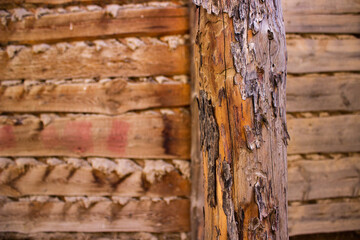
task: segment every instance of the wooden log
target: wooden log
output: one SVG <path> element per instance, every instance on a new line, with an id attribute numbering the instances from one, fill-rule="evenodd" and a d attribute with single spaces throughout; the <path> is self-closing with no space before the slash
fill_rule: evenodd
<path id="1" fill-rule="evenodd" d="M 120 233 L 116 232 L 108 233 L 30 233 L 26 234 L 10 232 L 4 232 L 0 234 L 0 239 L 25 240 L 55 240 L 53 239 L 60 240 L 115 240 L 113 239 L 122 240 L 152 240 L 156 239 L 161 240 L 187 240 L 191 239 L 186 232 L 178 233 L 156 233 L 158 234 L 139 232 L 141 233 Z"/>
<path id="2" fill-rule="evenodd" d="M 359 15 L 345 14 L 325 14 L 327 15 L 319 14 L 307 14 L 301 13 L 297 14 L 291 13 L 285 13 L 284 16 L 286 29 L 287 33 L 330 33 L 334 34 L 347 33 L 353 33 L 355 34 L 360 33 L 360 20 Z"/>
<path id="3" fill-rule="evenodd" d="M 293 73 L 297 74 L 304 73 L 329 72 L 348 71 L 359 71 L 360 61 L 360 40 L 355 38 L 350 38 L 338 39 L 331 37 L 321 37 L 317 39 L 303 38 L 290 36 L 287 40 L 287 45 L 289 60 L 287 69 L 289 73 Z"/>
<path id="4" fill-rule="evenodd" d="M 355 157 L 347 157 L 349 158 L 318 160 L 314 161 L 308 160 L 304 160 L 289 162 L 288 167 L 288 197 L 289 201 L 302 201 L 331 198 L 352 197 L 360 197 L 359 174 L 357 169 L 360 169 L 360 159 Z"/>
<path id="5" fill-rule="evenodd" d="M 28 87 L 24 85 L 20 85 L 8 87 L 0 87 L 0 112 L 81 112 L 111 114 L 118 114 L 133 110 L 140 110 L 158 107 L 176 107 L 189 105 L 190 91 L 190 85 L 182 83 L 167 83 L 163 84 L 149 83 L 130 83 L 124 80 L 117 79 L 109 82 L 88 84 L 64 84 L 60 85 L 50 84 L 41 84 Z"/>
<path id="6" fill-rule="evenodd" d="M 120 159 L 116 162 L 106 159 L 101 158 L 94 159 L 93 166 L 76 166 L 73 164 L 60 163 L 56 165 L 45 164 L 40 161 L 33 160 L 31 164 L 21 165 L 12 163 L 7 166 L 0 169 L 0 196 L 19 197 L 33 195 L 49 195 L 72 196 L 80 195 L 91 196 L 109 196 L 132 197 L 143 197 L 141 196 L 154 197 L 189 196 L 190 192 L 190 182 L 185 176 L 181 176 L 179 170 L 172 165 L 161 161 L 149 160 L 145 161 L 145 169 L 132 161 Z M 0 159 L 0 163 L 4 163 L 5 159 Z M 187 161 L 183 161 L 185 166 Z"/>
<path id="7" fill-rule="evenodd" d="M 25 4 L 31 4 L 48 5 L 53 6 L 57 5 L 78 4 L 78 3 L 85 4 L 110 4 L 114 3 L 119 4 L 133 4 L 151 2 L 148 0 L 0 0 L 0 5 L 7 6 L 11 6 Z M 173 0 L 170 2 L 178 2 L 183 4 L 181 0 Z M 164 2 L 169 0 L 159 0 L 155 2 Z"/>
<path id="8" fill-rule="evenodd" d="M 290 236 L 305 234 L 348 231 L 359 230 L 360 222 L 360 198 L 355 199 L 333 200 L 334 201 L 329 200 L 312 204 L 298 203 L 289 206 L 289 230 Z"/>
<path id="9" fill-rule="evenodd" d="M 305 153 L 311 153 L 320 152 L 324 153 L 341 152 L 357 152 L 360 148 L 360 115 L 340 115 L 338 116 L 315 118 L 289 119 L 288 126 L 291 139 L 288 148 L 288 154 Z"/>
<path id="10" fill-rule="evenodd" d="M 292 75 L 288 76 L 288 80 L 286 92 L 287 92 L 287 112 L 299 112 L 330 111 L 360 111 L 360 98 L 357 96 L 360 91 L 360 75 L 356 74 L 336 74 L 331 76 L 325 75 L 316 75 L 294 76 Z"/>
<path id="11" fill-rule="evenodd" d="M 139 76 L 164 75 L 175 75 L 188 73 L 188 48 L 184 45 L 180 45 L 175 49 L 171 49 L 168 45 L 163 42 L 151 44 L 151 39 L 147 38 L 143 40 L 137 39 L 134 45 L 125 45 L 115 40 L 96 41 L 92 43 L 86 42 L 61 43 L 52 45 L 39 45 L 38 47 L 8 46 L 6 51 L 0 51 L 0 66 L 7 66 L 0 68 L 0 80 L 13 79 L 49 79 L 82 78 L 128 76 L 136 77 Z M 135 39 L 124 39 L 123 42 L 130 41 Z"/>
<path id="12" fill-rule="evenodd" d="M 285 14 L 286 13 L 309 14 L 332 14 L 353 13 L 355 14 L 360 12 L 360 2 L 357 0 L 344 0 L 340 1 L 336 0 L 319 0 L 315 1 L 309 0 L 285 0 L 281 2 Z"/>
<path id="13" fill-rule="evenodd" d="M 149 113 L 131 114 L 127 114 L 115 117 L 99 116 L 79 116 L 55 117 L 52 119 L 48 116 L 42 119 L 32 116 L 0 117 L 0 156 L 95 156 L 114 157 L 137 158 L 173 158 L 188 159 L 190 152 L 190 118 L 188 113 L 180 110 L 172 114 Z"/>
<path id="14" fill-rule="evenodd" d="M 145 7 L 143 8 L 125 8 L 109 12 L 105 9 L 97 11 L 72 12 L 61 14 L 50 14 L 37 18 L 31 16 L 15 22 L 9 21 L 6 26 L 0 24 L 0 43 L 26 43 L 51 42 L 63 40 L 112 37 L 135 36 L 154 36 L 170 34 L 185 34 L 188 30 L 188 25 L 187 8 L 183 7 Z"/>
<path id="15" fill-rule="evenodd" d="M 40 232 L 135 232 L 139 231 L 148 232 L 185 232 L 189 230 L 189 200 L 185 199 L 178 199 L 170 200 L 169 203 L 162 201 L 140 200 L 142 201 L 131 200 L 125 204 L 113 202 L 109 199 L 103 199 L 92 201 L 91 198 L 85 198 L 89 200 L 61 201 L 48 201 L 44 202 L 31 200 L 3 202 L 0 206 L 0 232 L 9 232 L 31 233 Z"/>
<path id="16" fill-rule="evenodd" d="M 194 24 L 194 71 L 196 95 L 198 102 L 199 116 L 193 115 L 200 125 L 200 142 L 193 145 L 200 148 L 204 174 L 204 239 L 288 239 L 287 229 L 286 170 L 286 152 L 287 136 L 285 112 L 286 58 L 285 29 L 279 0 L 271 1 L 220 1 L 194 0 L 193 2 L 197 5 Z M 198 227 L 193 233 L 201 236 L 202 228 Z"/>

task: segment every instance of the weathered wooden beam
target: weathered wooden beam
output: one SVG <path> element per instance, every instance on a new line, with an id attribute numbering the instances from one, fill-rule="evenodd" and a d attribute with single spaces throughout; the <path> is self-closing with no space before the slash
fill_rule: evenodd
<path id="1" fill-rule="evenodd" d="M 130 83 L 125 80 L 118 79 L 102 83 L 100 82 L 88 84 L 63 84 L 59 85 L 38 83 L 30 86 L 20 85 L 5 87 L 0 85 L 0 112 L 80 112 L 110 114 L 118 114 L 133 110 L 140 110 L 159 107 L 176 107 L 189 105 L 190 99 L 190 88 L 189 84 L 175 82 L 159 84 L 155 83 Z"/>
<path id="2" fill-rule="evenodd" d="M 285 0 L 281 2 L 285 14 L 286 13 L 309 14 L 338 14 L 351 13 L 355 14 L 360 12 L 360 2 L 357 0 L 344 0 L 340 1 L 336 0 L 319 0 L 315 1 L 309 0 Z"/>
<path id="3" fill-rule="evenodd" d="M 357 157 L 348 157 L 346 158 L 319 160 L 301 160 L 288 163 L 288 197 L 289 201 L 304 201 L 330 198 L 353 197 L 360 197 L 359 174 L 358 169 L 360 169 L 360 159 Z"/>
<path id="4" fill-rule="evenodd" d="M 57 5 L 76 4 L 101 4 L 99 5 L 108 4 L 131 4 L 144 3 L 151 2 L 151 0 L 0 0 L 0 4 L 2 5 L 9 6 L 7 5 L 14 6 L 12 5 L 31 4 L 48 5 L 53 6 Z M 170 2 L 176 2 L 183 3 L 181 0 L 173 0 Z M 155 2 L 165 2 L 169 0 L 167 0 L 158 0 Z"/>
<path id="5" fill-rule="evenodd" d="M 210 1 L 194 0 L 197 6 L 194 36 L 194 73 L 199 112 L 198 120 L 200 127 L 200 136 L 199 147 L 201 152 L 204 172 L 204 239 L 287 239 L 286 162 L 286 145 L 287 139 L 285 105 L 286 67 L 286 50 L 284 25 L 279 1 Z M 201 228 L 193 232 L 201 233 Z"/>
<path id="6" fill-rule="evenodd" d="M 9 42 L 16 43 L 26 43 L 51 42 L 69 39 L 78 39 L 132 36 L 153 36 L 171 34 L 185 34 L 188 30 L 188 25 L 187 8 L 183 7 L 148 7 L 144 6 L 144 8 L 127 8 L 119 9 L 113 8 L 110 10 L 106 8 L 102 8 L 94 11 L 72 12 L 61 14 L 51 14 L 45 15 L 40 18 L 33 16 L 27 17 L 20 21 L 8 21 L 7 25 L 0 25 L 0 42 L 5 43 Z"/>
<path id="7" fill-rule="evenodd" d="M 137 200 L 132 199 L 127 203 L 110 201 L 110 199 L 104 198 L 65 198 L 65 201 L 44 201 L 32 200 L 30 196 L 29 200 L 25 199 L 21 201 L 6 201 L 1 203 L 0 208 L 0 232 L 7 232 L 33 233 L 38 232 L 135 232 L 139 231 L 148 232 L 184 232 L 189 231 L 189 200 L 185 199 L 176 199 L 167 201 Z"/>
<path id="8" fill-rule="evenodd" d="M 316 203 L 302 203 L 298 202 L 290 204 L 289 209 L 289 232 L 291 236 L 296 235 L 315 233 L 337 232 L 359 230 L 360 222 L 360 198 L 354 199 L 342 199 L 321 201 Z"/>
<path id="9" fill-rule="evenodd" d="M 351 71 L 358 71 L 360 64 L 360 43 L 360 39 L 355 38 L 348 36 L 339 37 L 329 36 L 313 36 L 313 38 L 302 38 L 298 36 L 290 35 L 287 39 L 287 45 L 289 60 L 287 69 L 289 73 L 300 74 L 305 73 L 328 72 Z"/>
<path id="10" fill-rule="evenodd" d="M 4 50 L 0 50 L 0 66 L 7 66 L 0 68 L 0 80 L 15 79 L 52 79 L 102 77 L 119 76 L 132 76 L 171 75 L 184 74 L 188 73 L 188 46 L 179 44 L 174 50 L 166 43 L 154 38 L 145 38 L 139 39 L 135 38 L 126 38 L 119 41 L 114 39 L 110 40 L 99 40 L 92 42 L 83 42 L 61 43 L 50 45 L 46 45 L 42 44 L 31 47 L 19 46 L 9 46 Z"/>
<path id="11" fill-rule="evenodd" d="M 301 112 L 332 111 L 360 111 L 360 99 L 358 95 L 360 91 L 360 74 L 336 74 L 331 76 L 327 75 L 307 75 L 299 76 L 289 75 L 286 92 L 287 92 L 287 112 Z"/>
<path id="12" fill-rule="evenodd" d="M 4 158 L 0 158 L 0 196 L 18 197 L 36 195 L 48 195 L 75 196 L 79 195 L 92 196 L 153 197 L 189 196 L 190 192 L 189 169 L 189 162 L 180 160 L 176 160 L 173 164 L 165 162 L 161 160 L 146 160 L 141 162 L 142 166 L 132 160 L 120 159 L 113 160 L 102 158 L 90 158 L 88 162 L 81 159 L 68 159 L 68 163 L 62 161 L 56 158 L 49 158 L 47 164 L 39 160 L 32 158 L 20 158 L 14 161 Z M 183 174 L 184 169 L 189 171 Z"/>
<path id="13" fill-rule="evenodd" d="M 161 114 L 157 112 L 139 113 L 126 114 L 114 117 L 77 115 L 61 117 L 54 117 L 47 115 L 40 118 L 32 116 L 4 116 L 0 117 L 0 156 L 95 156 L 114 157 L 137 158 L 176 158 L 185 159 L 189 158 L 190 152 L 190 117 L 188 112 L 181 110 L 175 110 L 175 112 Z"/>
<path id="14" fill-rule="evenodd" d="M 341 115 L 337 116 L 316 118 L 289 119 L 288 128 L 291 138 L 288 148 L 288 154 L 305 153 L 313 153 L 320 152 L 324 153 L 343 152 L 357 152 L 360 148 L 360 115 Z"/>

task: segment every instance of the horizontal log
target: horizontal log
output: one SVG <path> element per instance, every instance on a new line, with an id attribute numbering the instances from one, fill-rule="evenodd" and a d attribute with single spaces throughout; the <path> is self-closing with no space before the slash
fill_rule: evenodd
<path id="1" fill-rule="evenodd" d="M 119 4 L 128 4 L 145 3 L 151 1 L 149 0 L 0 0 L 0 4 L 6 6 L 10 5 L 11 6 L 23 4 L 29 4 L 50 5 L 64 5 L 77 3 L 86 4 L 110 4 L 114 3 Z M 158 0 L 155 2 L 165 2 L 169 0 L 167 0 Z M 171 2 L 178 2 L 182 3 L 181 0 L 180 1 L 176 0 L 172 0 Z"/>
<path id="2" fill-rule="evenodd" d="M 190 121 L 189 114 L 180 110 L 169 114 L 151 113 L 127 114 L 115 117 L 99 116 L 81 116 L 54 117 L 53 119 L 48 115 L 42 119 L 32 116 L 0 117 L 0 156 L 95 156 L 114 157 L 137 158 L 175 158 L 188 159 L 190 151 Z"/>
<path id="3" fill-rule="evenodd" d="M 316 39 L 292 37 L 290 36 L 287 40 L 287 47 L 289 59 L 287 68 L 288 72 L 297 74 L 304 73 L 329 72 L 350 71 L 359 71 L 360 61 L 360 40 L 354 38 L 338 39 L 331 37 L 325 37 Z"/>
<path id="4" fill-rule="evenodd" d="M 0 42 L 5 43 L 9 42 L 16 43 L 27 43 L 50 42 L 69 39 L 76 39 L 113 37 L 134 36 L 153 36 L 175 34 L 185 34 L 188 30 L 187 8 L 183 7 L 145 7 L 143 8 L 132 8 L 114 9 L 108 10 L 105 8 L 96 11 L 72 12 L 61 14 L 51 14 L 45 15 L 40 18 L 33 16 L 27 17 L 20 21 L 15 22 L 9 21 L 6 26 L 0 24 Z"/>
<path id="5" fill-rule="evenodd" d="M 357 0 L 340 0 L 342 1 L 334 0 L 319 0 L 315 1 L 309 0 L 283 0 L 282 3 L 283 11 L 286 13 L 310 14 L 333 14 L 356 13 L 360 13 L 360 2 Z"/>
<path id="6" fill-rule="evenodd" d="M 118 114 L 133 110 L 140 110 L 159 107 L 176 107 L 189 105 L 190 93 L 190 88 L 189 84 L 179 83 L 167 83 L 163 84 L 149 83 L 132 83 L 122 80 L 114 80 L 106 83 L 78 84 L 64 84 L 60 85 L 50 84 L 46 84 L 34 85 L 29 87 L 22 85 L 7 87 L 0 87 L 0 112 L 81 112 L 111 114 Z"/>
<path id="7" fill-rule="evenodd" d="M 116 203 L 109 200 L 101 200 L 93 202 L 88 203 L 80 200 L 75 202 L 61 201 L 44 202 L 38 201 L 15 201 L 5 202 L 0 205 L 0 231 L 28 233 L 41 232 L 131 232 L 143 231 L 148 232 L 184 232 L 189 231 L 189 200 L 183 199 L 176 199 L 168 202 L 162 201 L 140 200 L 142 201 L 130 201 L 126 204 Z"/>
<path id="8" fill-rule="evenodd" d="M 288 153 L 291 154 L 304 153 L 314 153 L 351 152 L 357 152 L 360 148 L 360 115 L 340 115 L 330 117 L 312 118 L 290 119 L 288 121 L 288 129 L 291 139 L 288 148 Z"/>
<path id="9" fill-rule="evenodd" d="M 115 240 L 113 239 L 122 240 L 156 240 L 154 239 L 163 240 L 186 240 L 190 239 L 187 233 L 181 232 L 183 233 L 164 233 L 158 234 L 140 232 L 142 233 L 120 233 L 116 232 L 110 233 L 33 233 L 25 234 L 12 232 L 4 232 L 0 234 L 0 239 L 25 240 L 56 240 Z"/>
<path id="10" fill-rule="evenodd" d="M 360 228 L 360 203 L 359 198 L 355 199 L 351 199 L 328 201 L 313 204 L 299 203 L 295 206 L 290 205 L 288 209 L 289 217 L 288 221 L 289 225 L 289 235 L 291 236 L 305 234 L 318 233 L 335 232 L 359 230 Z"/>
<path id="11" fill-rule="evenodd" d="M 295 76 L 289 75 L 287 79 L 287 87 L 286 91 L 287 101 L 287 112 L 297 112 L 330 111 L 360 111 L 360 99 L 358 95 L 360 91 L 360 75 L 356 74 L 336 74 L 332 76 L 324 75 L 313 75 Z"/>
<path id="12" fill-rule="evenodd" d="M 8 46 L 5 51 L 0 50 L 0 66 L 7 66 L 0 68 L 0 80 L 15 79 L 54 79 L 77 78 L 109 77 L 113 76 L 134 77 L 157 75 L 175 75 L 188 73 L 189 56 L 188 47 L 184 45 L 177 46 L 177 49 L 172 49 L 166 44 L 161 42 L 152 44 L 152 38 L 145 38 L 144 40 L 136 39 L 124 39 L 124 42 L 135 41 L 131 44 L 126 45 L 114 40 L 110 40 L 87 42 L 62 43 L 51 45 L 36 45 L 32 47 L 15 46 Z"/>
<path id="13" fill-rule="evenodd" d="M 360 169 L 360 159 L 355 157 L 347 157 L 349 158 L 318 160 L 314 161 L 308 160 L 304 160 L 289 162 L 288 167 L 288 201 L 303 201 L 329 198 L 352 197 L 360 197 L 359 174 L 358 169 Z"/>
<path id="14" fill-rule="evenodd" d="M 353 14 L 325 14 L 327 15 L 319 14 L 314 14 L 302 13 L 296 14 L 289 12 L 284 12 L 285 27 L 287 33 L 331 33 L 335 34 L 346 33 L 360 33 L 360 19 L 359 15 Z"/>
<path id="15" fill-rule="evenodd" d="M 115 162 L 104 158 L 94 159 L 93 166 L 74 166 L 74 164 L 67 164 L 63 162 L 56 165 L 45 164 L 40 161 L 24 159 L 22 160 L 31 164 L 15 164 L 0 158 L 0 164 L 8 166 L 0 168 L 0 196 L 18 197 L 32 195 L 49 195 L 72 196 L 80 195 L 91 196 L 110 196 L 133 197 L 140 197 L 144 196 L 151 197 L 189 196 L 190 190 L 190 182 L 185 176 L 181 176 L 179 170 L 172 165 L 162 161 L 146 160 L 144 168 L 132 161 L 120 159 Z M 178 160 L 185 166 L 189 162 Z"/>

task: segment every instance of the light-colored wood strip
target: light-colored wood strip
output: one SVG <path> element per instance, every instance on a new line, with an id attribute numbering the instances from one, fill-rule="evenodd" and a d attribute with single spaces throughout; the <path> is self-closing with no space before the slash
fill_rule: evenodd
<path id="1" fill-rule="evenodd" d="M 176 199 L 168 202 L 162 201 L 155 202 L 150 200 L 134 201 L 130 201 L 124 205 L 107 200 L 102 200 L 87 204 L 82 201 L 69 202 L 65 201 L 44 202 L 34 201 L 23 201 L 5 202 L 0 205 L 0 232 L 19 232 L 23 233 L 46 232 L 135 232 L 139 231 L 150 232 L 184 232 L 189 231 L 189 200 L 183 199 Z"/>
<path id="2" fill-rule="evenodd" d="M 288 148 L 288 154 L 305 153 L 310 153 L 321 152 L 325 153 L 338 152 L 357 152 L 360 148 L 360 115 L 341 115 L 339 116 L 312 118 L 290 119 L 288 121 L 288 129 L 291 139 Z"/>
<path id="3" fill-rule="evenodd" d="M 42 119 L 32 116 L 0 117 L 0 156 L 93 156 L 139 158 L 173 158 L 188 159 L 190 152 L 190 120 L 189 113 L 180 110 L 176 113 L 170 114 L 151 113 L 129 114 L 115 117 L 99 116 L 74 116 L 53 118 L 51 121 L 48 116 Z"/>
<path id="4" fill-rule="evenodd" d="M 9 42 L 16 43 L 52 42 L 67 39 L 79 39 L 112 36 L 112 37 L 133 36 L 141 36 L 146 35 L 151 36 L 171 34 L 185 34 L 188 30 L 187 8 L 183 7 L 165 7 L 161 8 L 149 7 L 143 7 L 145 8 L 123 9 L 118 10 L 116 16 L 112 16 L 104 9 L 100 11 L 78 12 L 60 14 L 50 14 L 37 19 L 33 16 L 25 18 L 21 21 L 14 22 L 10 21 L 6 26 L 0 25 L 0 42 L 5 43 Z"/>
<path id="5" fill-rule="evenodd" d="M 358 198 L 356 199 L 350 199 L 329 201 L 312 204 L 302 204 L 289 206 L 289 232 L 290 236 L 305 234 L 335 232 L 352 231 L 360 229 L 360 202 Z"/>
<path id="6" fill-rule="evenodd" d="M 360 61 L 360 40 L 355 38 L 351 39 L 338 39 L 326 37 L 320 39 L 300 38 L 293 38 L 291 37 L 287 39 L 287 47 L 289 59 L 287 68 L 289 73 L 305 73 L 328 72 L 351 71 L 359 71 Z"/>
<path id="7" fill-rule="evenodd" d="M 188 66 L 189 60 L 188 51 L 188 47 L 184 45 L 180 45 L 176 49 L 172 49 L 165 43 L 157 44 L 145 43 L 146 40 L 150 41 L 153 39 L 145 39 L 142 42 L 139 38 L 135 45 L 125 45 L 115 40 L 95 41 L 91 44 L 83 42 L 63 43 L 52 45 L 40 45 L 37 49 L 36 47 L 8 46 L 5 51 L 0 51 L 0 71 L 0 80 L 13 79 L 53 79 L 76 78 L 100 77 L 119 76 L 129 76 L 172 75 L 184 74 L 188 73 Z"/>
<path id="8" fill-rule="evenodd" d="M 286 31 L 288 33 L 332 33 L 336 34 L 345 33 L 360 33 L 360 15 L 352 14 L 325 14 L 327 15 L 319 14 L 307 14 L 302 13 L 296 14 L 289 12 L 285 12 L 284 16 Z"/>
<path id="9" fill-rule="evenodd" d="M 139 233 L 120 233 L 116 232 L 108 233 L 56 233 L 52 232 L 46 233 L 32 233 L 26 234 L 10 232 L 4 232 L 0 234 L 0 239 L 25 240 L 56 240 L 115 240 L 113 239 L 120 240 L 180 240 L 188 240 L 190 239 L 187 233 L 184 232 L 180 233 L 156 233 L 158 234 L 141 232 Z"/>
<path id="10" fill-rule="evenodd" d="M 288 167 L 288 201 L 299 201 L 321 199 L 347 197 L 360 197 L 360 159 L 355 157 L 349 157 L 349 158 L 321 160 L 312 161 L 308 160 L 289 162 Z"/>
<path id="11" fill-rule="evenodd" d="M 331 14 L 354 13 L 360 13 L 360 0 L 319 0 L 315 1 L 309 0 L 285 0 L 281 2 L 285 14 L 286 13 L 312 14 Z"/>
<path id="12" fill-rule="evenodd" d="M 0 111 L 5 112 L 81 112 L 111 114 L 118 114 L 126 112 L 130 110 L 139 110 L 158 107 L 176 107 L 189 105 L 190 93 L 190 88 L 189 84 L 177 83 L 167 83 L 163 84 L 149 83 L 129 83 L 124 80 L 115 80 L 104 83 L 82 84 L 65 84 L 61 85 L 47 84 L 36 85 L 28 87 L 21 85 L 0 88 Z"/>
<path id="13" fill-rule="evenodd" d="M 11 6 L 23 4 L 30 4 L 51 5 L 57 5 L 72 4 L 76 3 L 89 4 L 110 4 L 114 3 L 119 4 L 129 4 L 144 3 L 152 1 L 150 0 L 0 0 L 0 4 L 3 5 L 9 5 Z M 180 0 L 173 0 L 170 2 L 178 2 L 182 3 L 182 1 Z M 158 0 L 155 2 L 165 2 L 169 0 L 167 0 Z"/>
<path id="14" fill-rule="evenodd" d="M 75 166 L 71 164 L 48 165 L 41 162 L 37 162 L 33 165 L 25 165 L 12 164 L 4 168 L 0 169 L 0 196 L 18 197 L 32 195 L 49 195 L 72 196 L 80 195 L 93 196 L 110 196 L 133 197 L 140 197 L 144 196 L 151 197 L 189 196 L 190 192 L 190 182 L 185 176 L 181 176 L 178 170 L 170 164 L 162 161 L 149 160 L 145 161 L 145 169 L 130 160 L 125 160 L 121 159 L 116 163 L 110 160 L 100 158 L 94 160 L 97 167 L 93 168 L 90 166 Z M 106 166 L 115 168 L 106 170 Z M 182 161 L 184 165 L 188 162 Z"/>
<path id="15" fill-rule="evenodd" d="M 289 75 L 287 79 L 287 112 L 336 111 L 356 111 L 360 110 L 360 99 L 358 95 L 360 91 L 360 74 L 336 74 L 332 76 L 324 75 L 313 75 L 295 76 Z"/>

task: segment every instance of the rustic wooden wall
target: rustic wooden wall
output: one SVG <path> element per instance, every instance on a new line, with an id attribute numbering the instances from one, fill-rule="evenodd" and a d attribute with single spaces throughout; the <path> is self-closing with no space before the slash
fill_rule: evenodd
<path id="1" fill-rule="evenodd" d="M 0 238 L 86 239 L 111 238 L 128 239 L 186 239 L 190 228 L 189 209 L 190 182 L 189 177 L 190 135 L 189 96 L 189 52 L 187 43 L 188 23 L 187 3 L 177 1 L 152 3 L 145 0 L 121 0 L 115 1 L 73 0 L 0 0 L 0 82 L 0 196 Z M 360 39 L 360 4 L 358 0 L 335 1 L 283 0 L 289 56 L 287 98 L 288 122 L 291 139 L 288 150 L 289 178 L 289 225 L 290 235 L 360 230 L 360 99 L 357 95 L 360 91 Z"/>

